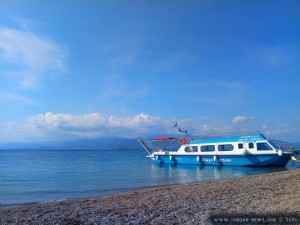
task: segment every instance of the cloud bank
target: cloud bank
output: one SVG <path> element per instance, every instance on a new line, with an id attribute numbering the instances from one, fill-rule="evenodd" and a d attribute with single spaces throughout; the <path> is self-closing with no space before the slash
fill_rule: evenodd
<path id="1" fill-rule="evenodd" d="M 2 126 L 4 131 L 1 135 L 4 140 L 29 140 L 27 139 L 36 140 L 60 140 L 82 138 L 95 138 L 103 136 L 111 136 L 113 135 L 132 138 L 152 132 L 165 132 L 167 128 L 172 126 L 163 121 L 162 121 L 160 117 L 155 117 L 142 113 L 129 117 L 120 117 L 113 115 L 106 117 L 98 113 L 93 113 L 80 115 L 64 114 L 58 114 L 50 112 L 41 114 L 37 114 L 17 123 L 9 123 Z"/>
<path id="2" fill-rule="evenodd" d="M 0 132 L 1 142 L 20 141 L 48 141 L 71 140 L 83 138 L 95 138 L 111 136 L 117 136 L 130 138 L 134 138 L 143 135 L 148 136 L 150 135 L 173 134 L 178 131 L 172 127 L 176 120 L 181 128 L 188 129 L 192 136 L 220 135 L 238 132 L 249 131 L 250 124 L 243 126 L 243 130 L 236 129 L 232 123 L 239 123 L 254 119 L 254 117 L 241 116 L 237 116 L 230 120 L 222 124 L 206 123 L 201 123 L 187 119 L 183 120 L 177 120 L 163 119 L 157 116 L 153 116 L 143 113 L 131 116 L 124 117 L 113 115 L 105 116 L 97 112 L 93 113 L 79 115 L 59 113 L 47 112 L 41 114 L 37 114 L 20 121 L 2 124 Z M 297 139 L 297 133 L 290 128 L 288 124 L 272 124 L 271 126 L 267 124 L 259 124 L 255 123 L 250 125 L 256 127 L 256 131 L 260 129 L 269 138 L 278 138 L 283 140 L 287 140 L 291 137 Z"/>

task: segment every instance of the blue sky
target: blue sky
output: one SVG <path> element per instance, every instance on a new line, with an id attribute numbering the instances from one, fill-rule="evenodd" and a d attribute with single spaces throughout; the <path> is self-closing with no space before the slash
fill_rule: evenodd
<path id="1" fill-rule="evenodd" d="M 33 1 L 1 0 L 0 5 L 0 142 L 58 140 L 82 138 L 94 138 L 113 135 L 128 137 L 159 133 L 174 133 L 173 123 L 177 122 L 195 135 L 220 134 L 241 131 L 262 131 L 267 137 L 300 142 L 300 4 L 299 0 L 281 1 L 275 0 L 260 1 L 256 0 L 246 1 L 181 1 L 69 1 Z"/>

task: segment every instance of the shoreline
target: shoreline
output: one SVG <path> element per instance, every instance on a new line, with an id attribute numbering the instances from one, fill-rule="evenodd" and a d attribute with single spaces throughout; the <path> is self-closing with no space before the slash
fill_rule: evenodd
<path id="1" fill-rule="evenodd" d="M 216 215 L 230 216 L 234 215 L 247 216 L 255 215 L 268 216 L 286 215 L 297 219 L 297 223 L 291 224 L 300 224 L 300 169 L 236 178 L 196 182 L 187 184 L 167 185 L 139 188 L 133 190 L 111 194 L 85 198 L 64 200 L 42 203 L 35 203 L 18 206 L 8 207 L 0 207 L 0 224 L 89 224 L 144 224 L 148 223 L 153 224 L 194 224 L 211 223 L 209 217 Z"/>

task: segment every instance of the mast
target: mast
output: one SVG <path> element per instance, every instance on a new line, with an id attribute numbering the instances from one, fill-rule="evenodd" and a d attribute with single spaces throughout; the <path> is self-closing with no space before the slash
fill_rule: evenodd
<path id="1" fill-rule="evenodd" d="M 192 140 L 192 138 L 188 132 L 187 130 L 181 129 L 182 128 L 178 127 L 178 123 L 177 122 L 173 125 L 174 129 L 175 127 L 178 128 L 178 133 L 181 134 L 179 133 L 183 133 L 189 138 L 187 139 Z"/>

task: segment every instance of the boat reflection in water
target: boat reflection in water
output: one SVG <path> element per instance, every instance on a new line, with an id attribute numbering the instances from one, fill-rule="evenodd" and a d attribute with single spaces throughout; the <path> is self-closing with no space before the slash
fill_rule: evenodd
<path id="1" fill-rule="evenodd" d="M 149 166 L 149 177 L 151 181 L 160 180 L 164 180 L 164 184 L 175 184 L 188 183 L 200 181 L 215 180 L 220 179 L 233 178 L 237 178 L 252 175 L 264 174 L 268 173 L 284 171 L 294 168 L 278 167 L 247 167 L 225 166 L 197 165 L 179 164 L 164 164 L 150 163 Z M 156 185 L 155 183 L 151 185 Z"/>

